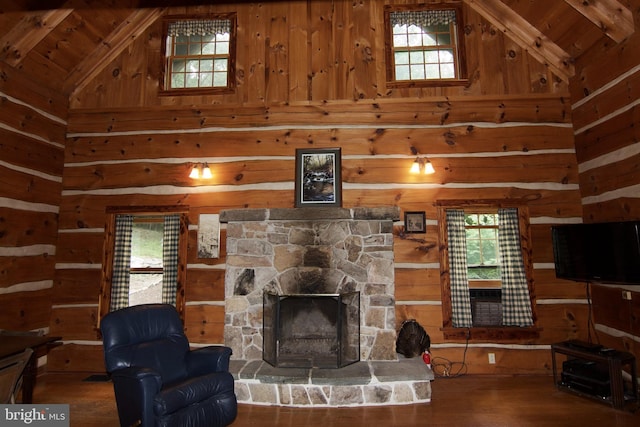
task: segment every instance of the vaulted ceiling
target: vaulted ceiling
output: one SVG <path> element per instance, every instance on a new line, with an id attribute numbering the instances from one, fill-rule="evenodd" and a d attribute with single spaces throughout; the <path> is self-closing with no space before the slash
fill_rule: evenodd
<path id="1" fill-rule="evenodd" d="M 67 98 L 79 91 L 150 26 L 166 12 L 168 7 L 212 3 L 207 1 L 185 0 L 3 0 L 0 6 L 0 58 L 2 69 L 9 67 L 47 85 Z M 483 16 L 490 24 L 513 40 L 540 62 L 545 64 L 557 75 L 567 82 L 575 73 L 575 64 L 590 48 L 599 44 L 604 46 L 617 44 L 634 32 L 633 16 L 623 0 L 463 0 L 468 6 Z"/>

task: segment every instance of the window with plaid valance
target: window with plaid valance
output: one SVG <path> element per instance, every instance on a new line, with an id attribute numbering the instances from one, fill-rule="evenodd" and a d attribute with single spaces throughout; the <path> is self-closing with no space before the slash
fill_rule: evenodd
<path id="1" fill-rule="evenodd" d="M 418 5 L 385 5 L 385 60 L 388 87 L 405 87 L 455 85 L 463 85 L 467 75 L 465 63 L 463 9 L 459 4 L 435 4 L 429 5 L 422 4 Z"/>
<path id="2" fill-rule="evenodd" d="M 236 13 L 223 13 L 208 16 L 204 19 L 196 19 L 187 17 L 169 16 L 165 17 L 163 52 L 165 58 L 163 73 L 163 90 L 176 93 L 185 92 L 192 94 L 196 91 L 204 93 L 231 93 L 235 86 Z"/>

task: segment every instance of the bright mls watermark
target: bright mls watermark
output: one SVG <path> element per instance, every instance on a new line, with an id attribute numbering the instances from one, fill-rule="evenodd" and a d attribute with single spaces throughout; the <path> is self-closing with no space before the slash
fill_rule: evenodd
<path id="1" fill-rule="evenodd" d="M 4 427 L 19 426 L 58 427 L 69 427 L 69 404 L 49 404 L 51 405 L 39 404 L 35 405 L 29 404 L 4 404 L 0 406 L 0 426 Z"/>

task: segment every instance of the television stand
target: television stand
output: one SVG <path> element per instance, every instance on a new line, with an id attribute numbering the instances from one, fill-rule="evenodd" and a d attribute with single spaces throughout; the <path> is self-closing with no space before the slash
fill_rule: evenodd
<path id="1" fill-rule="evenodd" d="M 611 404 L 615 409 L 623 409 L 627 403 L 638 401 L 638 387 L 635 357 L 631 353 L 623 352 L 576 340 L 570 340 L 551 345 L 552 366 L 554 383 L 560 389 L 565 390 L 603 402 Z M 557 354 L 568 356 L 563 364 L 563 371 L 558 377 L 556 359 Z M 627 365 L 630 375 L 631 389 L 626 391 L 623 376 L 623 369 Z"/>

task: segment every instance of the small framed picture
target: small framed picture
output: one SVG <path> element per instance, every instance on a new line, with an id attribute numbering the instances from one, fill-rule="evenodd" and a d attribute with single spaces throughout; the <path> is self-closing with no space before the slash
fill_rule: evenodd
<path id="1" fill-rule="evenodd" d="M 404 212 L 405 233 L 426 233 L 426 220 L 424 211 L 418 211 L 414 212 Z"/>
<path id="2" fill-rule="evenodd" d="M 199 219 L 197 243 L 198 243 L 198 258 L 203 259 L 208 259 L 219 258 L 220 246 L 220 229 L 219 214 L 200 214 Z"/>
<path id="3" fill-rule="evenodd" d="M 295 207 L 316 207 L 320 206 L 333 207 L 342 207 L 341 158 L 341 151 L 339 147 L 329 149 L 296 149 L 295 203 Z"/>

